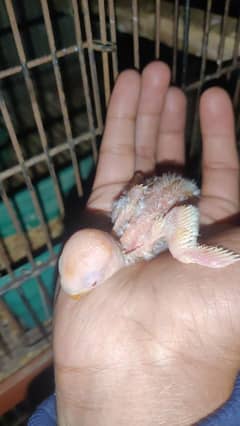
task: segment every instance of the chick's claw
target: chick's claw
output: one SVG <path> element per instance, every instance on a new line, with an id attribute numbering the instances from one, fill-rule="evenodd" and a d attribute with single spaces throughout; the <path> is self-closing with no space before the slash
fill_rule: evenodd
<path id="1" fill-rule="evenodd" d="M 227 266 L 239 260 L 240 260 L 240 256 L 230 250 L 219 247 L 198 244 L 197 240 L 199 229 L 199 210 L 194 206 L 189 205 L 185 206 L 180 206 L 172 209 L 167 216 L 165 226 L 166 231 L 165 232 L 169 250 L 175 258 L 184 263 L 194 263 L 213 268 L 218 268 Z"/>

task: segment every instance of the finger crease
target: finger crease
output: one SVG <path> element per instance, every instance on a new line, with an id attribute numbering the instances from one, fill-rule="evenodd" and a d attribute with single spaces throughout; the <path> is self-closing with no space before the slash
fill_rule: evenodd
<path id="1" fill-rule="evenodd" d="M 209 172 L 213 171 L 217 171 L 219 170 L 223 171 L 223 170 L 228 173 L 238 174 L 239 172 L 239 167 L 238 162 L 236 166 L 227 166 L 226 163 L 222 162 L 217 162 L 211 163 L 213 162 L 209 163 L 211 164 L 203 163 L 203 167 L 205 171 L 209 171 Z"/>

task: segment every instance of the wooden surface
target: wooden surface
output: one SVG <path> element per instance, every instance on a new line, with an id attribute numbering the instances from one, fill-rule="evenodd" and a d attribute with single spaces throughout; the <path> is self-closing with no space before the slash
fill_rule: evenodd
<path id="1" fill-rule="evenodd" d="M 29 363 L 24 367 L 8 378 L 0 384 L 0 416 L 1 416 L 8 411 L 13 408 L 27 397 L 28 388 L 34 378 L 39 374 L 52 363 L 52 351 L 50 347 L 36 357 Z"/>

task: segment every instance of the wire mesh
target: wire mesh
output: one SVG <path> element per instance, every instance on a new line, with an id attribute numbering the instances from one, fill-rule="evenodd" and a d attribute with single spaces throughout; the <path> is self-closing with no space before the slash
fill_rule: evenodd
<path id="1" fill-rule="evenodd" d="M 216 6 L 213 0 L 207 0 L 200 3 L 196 0 L 152 0 L 148 2 L 141 0 L 122 1 L 118 0 L 66 0 L 61 2 L 44 0 L 22 1 L 21 14 L 17 3 L 10 0 L 0 0 L 0 50 L 3 54 L 0 72 L 0 196 L 0 359 L 2 366 L 0 380 L 4 380 L 13 372 L 12 365 L 22 366 L 50 345 L 54 272 L 64 228 L 64 219 L 67 194 L 75 186 L 80 197 L 84 194 L 87 177 L 96 166 L 98 139 L 102 134 L 104 117 L 112 87 L 119 71 L 130 66 L 141 70 L 146 63 L 154 59 L 162 59 L 170 65 L 172 72 L 172 82 L 182 87 L 189 99 L 189 119 L 187 129 L 188 153 L 191 158 L 198 157 L 201 149 L 198 119 L 198 107 L 200 95 L 203 89 L 211 84 L 219 84 L 228 89 L 233 100 L 236 116 L 239 117 L 240 95 L 240 5 L 234 0 L 223 0 Z M 240 121 L 238 117 L 236 127 L 239 134 Z M 6 53 L 6 39 L 10 48 Z M 8 362 L 10 353 L 14 361 Z"/>

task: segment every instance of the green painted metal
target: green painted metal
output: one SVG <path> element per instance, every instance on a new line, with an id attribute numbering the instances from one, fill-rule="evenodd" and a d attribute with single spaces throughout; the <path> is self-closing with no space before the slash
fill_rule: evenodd
<path id="1" fill-rule="evenodd" d="M 15 269 L 14 274 L 16 277 L 21 277 L 23 273 L 28 273 L 28 277 L 21 287 L 26 297 L 30 303 L 36 315 L 41 322 L 47 321 L 51 316 L 51 312 L 48 311 L 42 298 L 36 279 L 31 277 L 31 264 L 27 262 L 23 265 Z M 17 210 L 21 221 L 26 230 L 31 229 L 39 225 L 39 222 L 28 190 L 24 189 L 14 194 L 11 200 Z M 59 217 L 59 210 L 51 177 L 46 177 L 36 184 L 36 188 L 44 211 L 45 217 L 47 221 Z M 11 310 L 27 330 L 36 327 L 36 323 L 22 301 L 16 289 L 11 289 L 4 294 L 4 299 Z M 3 238 L 12 235 L 16 233 L 14 226 L 2 201 L 0 204 L 0 233 Z M 73 168 L 70 165 L 59 172 L 58 176 L 63 194 L 66 196 L 75 184 Z M 50 297 L 53 298 L 54 286 L 54 267 L 50 266 L 45 268 L 41 275 L 42 281 Z M 94 166 L 92 156 L 89 156 L 79 161 L 80 171 L 83 181 L 87 179 Z M 37 263 L 46 263 L 50 254 L 46 251 L 34 258 Z M 0 278 L 0 287 L 5 285 L 12 279 L 7 275 Z M 61 244 L 54 246 L 54 251 L 58 254 L 61 248 Z"/>

